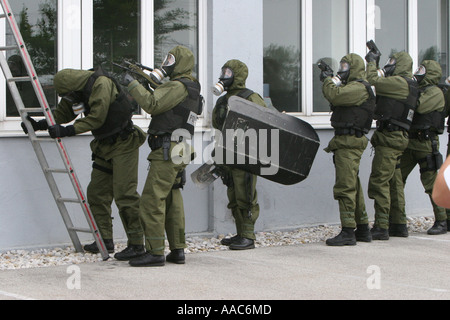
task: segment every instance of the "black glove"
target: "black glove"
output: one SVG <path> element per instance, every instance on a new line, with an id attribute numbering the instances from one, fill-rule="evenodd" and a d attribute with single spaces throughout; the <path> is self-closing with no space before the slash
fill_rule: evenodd
<path id="1" fill-rule="evenodd" d="M 372 62 L 376 62 L 377 68 L 379 65 L 381 55 L 380 54 L 373 51 L 369 51 L 365 58 L 368 63 Z"/>
<path id="2" fill-rule="evenodd" d="M 133 81 L 137 79 L 133 76 L 133 75 L 128 72 L 124 72 L 120 78 L 119 81 L 120 84 L 126 87 L 128 87 L 128 85 Z"/>
<path id="3" fill-rule="evenodd" d="M 34 131 L 43 131 L 48 129 L 48 124 L 46 119 L 41 120 L 37 122 L 38 121 L 36 121 L 28 115 L 27 118 L 27 119 L 31 124 L 32 126 Z M 25 124 L 22 121 L 21 126 L 25 134 L 28 134 L 28 131 Z"/>
<path id="4" fill-rule="evenodd" d="M 334 75 L 332 70 L 331 69 L 327 69 L 327 70 L 321 72 L 320 77 L 320 81 L 323 82 L 324 82 L 326 78 L 331 77 L 335 76 Z"/>
<path id="5" fill-rule="evenodd" d="M 67 137 L 74 136 L 76 135 L 74 126 L 72 125 L 65 127 L 60 125 L 56 125 L 54 126 L 50 126 L 48 129 L 50 135 L 53 139 Z"/>

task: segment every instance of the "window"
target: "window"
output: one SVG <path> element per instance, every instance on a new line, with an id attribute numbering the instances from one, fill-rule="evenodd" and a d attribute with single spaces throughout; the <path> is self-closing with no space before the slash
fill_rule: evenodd
<path id="1" fill-rule="evenodd" d="M 389 0 L 375 0 L 375 39 L 377 46 L 383 55 L 380 63 L 382 67 L 387 60 L 388 60 L 390 56 L 398 52 L 404 51 L 408 51 L 408 0 L 402 0 L 393 1 Z"/>
<path id="2" fill-rule="evenodd" d="M 55 91 L 53 88 L 53 76 L 57 68 L 56 26 L 57 18 L 57 0 L 17 0 L 9 2 L 14 14 L 27 47 L 47 99 L 50 106 L 54 106 L 57 100 Z M 25 107 L 32 108 L 41 107 L 30 82 L 18 82 L 17 86 L 23 100 Z M 6 57 L 13 76 L 25 76 L 27 73 L 21 57 L 19 51 L 6 51 Z M 6 117 L 20 117 L 15 104 L 8 87 L 6 90 Z M 8 23 L 6 29 L 6 45 L 16 45 Z"/>
<path id="3" fill-rule="evenodd" d="M 313 57 L 314 70 L 313 83 L 313 94 L 314 112 L 330 112 L 329 102 L 324 97 L 322 91 L 322 84 L 320 81 L 320 71 L 317 67 L 317 62 L 322 59 L 337 73 L 341 58 L 349 53 L 349 9 L 348 0 L 314 0 L 313 3 Z"/>
<path id="4" fill-rule="evenodd" d="M 194 75 L 198 77 L 198 59 L 199 55 L 198 32 L 198 0 L 154 0 L 154 60 L 155 66 L 160 66 L 169 51 L 175 46 L 180 45 L 187 47 L 194 53 L 196 60 Z"/>
<path id="5" fill-rule="evenodd" d="M 302 112 L 301 77 L 301 2 L 297 0 L 264 0 L 264 92 L 264 96 L 270 98 L 272 105 L 280 111 L 293 112 Z"/>
<path id="6" fill-rule="evenodd" d="M 139 0 L 94 0 L 93 16 L 94 22 L 93 36 L 94 40 L 94 66 L 98 66 L 102 65 L 106 70 L 112 71 L 112 62 L 120 64 L 125 59 L 140 62 L 140 49 Z"/>
<path id="7" fill-rule="evenodd" d="M 424 60 L 433 60 L 438 61 L 441 65 L 444 78 L 449 74 L 448 65 L 448 33 L 449 29 L 448 22 L 448 14 L 449 6 L 447 1 L 443 0 L 418 0 L 418 33 L 419 57 L 418 64 Z"/>

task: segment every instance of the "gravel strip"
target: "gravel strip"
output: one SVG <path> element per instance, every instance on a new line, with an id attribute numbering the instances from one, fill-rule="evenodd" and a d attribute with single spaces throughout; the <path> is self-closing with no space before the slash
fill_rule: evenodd
<path id="1" fill-rule="evenodd" d="M 67 247 L 65 248 L 43 249 L 31 251 L 23 250 L 14 250 L 5 252 L 0 254 L 0 270 L 35 268 L 68 265 L 87 263 L 93 263 L 102 261 L 101 254 L 76 253 L 73 247 Z M 288 232 L 263 232 L 257 233 L 256 247 L 269 247 L 298 245 L 323 242 L 327 239 L 337 235 L 340 231 L 340 226 L 321 225 L 321 226 L 301 228 Z M 224 234 L 216 237 L 209 238 L 193 236 L 186 239 L 187 243 L 186 254 L 203 252 L 207 252 L 228 250 L 228 247 L 220 245 L 220 240 L 224 238 Z M 408 218 L 409 222 L 408 225 L 410 233 L 420 233 L 425 232 L 434 224 L 434 217 L 420 217 L 418 218 Z M 118 252 L 126 248 L 126 244 L 118 243 L 114 251 Z"/>

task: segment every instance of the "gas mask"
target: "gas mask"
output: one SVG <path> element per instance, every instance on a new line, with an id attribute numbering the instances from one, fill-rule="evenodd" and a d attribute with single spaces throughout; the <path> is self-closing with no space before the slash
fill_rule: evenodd
<path id="1" fill-rule="evenodd" d="M 419 84 L 423 81 L 426 75 L 426 68 L 422 65 L 420 65 L 420 66 L 417 70 L 414 75 L 414 77 Z"/>
<path id="2" fill-rule="evenodd" d="M 65 95 L 61 96 L 63 100 L 69 103 L 72 107 L 72 109 L 75 115 L 79 115 L 85 112 L 86 111 L 84 102 L 82 102 L 83 98 L 83 94 L 80 92 L 71 91 L 73 92 L 70 92 Z"/>
<path id="3" fill-rule="evenodd" d="M 222 69 L 222 72 L 219 78 L 219 82 L 212 88 L 214 95 L 219 96 L 221 95 L 230 88 L 234 81 L 234 72 L 229 68 L 227 67 Z"/>
<path id="4" fill-rule="evenodd" d="M 391 57 L 386 64 L 382 70 L 380 70 L 380 76 L 383 77 L 387 77 L 392 76 L 396 68 L 396 63 L 397 63 L 396 59 Z"/>
<path id="5" fill-rule="evenodd" d="M 152 79 L 159 83 L 161 83 L 162 80 L 167 77 L 170 77 L 174 70 L 175 69 L 176 59 L 174 55 L 169 53 L 167 56 L 160 69 L 155 69 L 151 72 L 150 77 L 151 75 Z"/>
<path id="6" fill-rule="evenodd" d="M 345 84 L 349 81 L 348 80 L 350 75 L 350 65 L 348 62 L 342 61 L 341 60 L 339 72 L 338 70 L 337 75 L 344 85 Z"/>

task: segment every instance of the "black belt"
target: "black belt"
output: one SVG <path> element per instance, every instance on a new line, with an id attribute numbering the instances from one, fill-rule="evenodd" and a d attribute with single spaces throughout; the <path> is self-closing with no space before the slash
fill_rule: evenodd
<path id="1" fill-rule="evenodd" d="M 335 131 L 335 135 L 338 136 L 348 135 L 355 136 L 359 138 L 363 137 L 364 136 L 364 132 L 360 130 L 352 128 L 336 128 Z"/>
<path id="2" fill-rule="evenodd" d="M 406 129 L 392 123 L 388 121 L 377 121 L 377 130 L 379 131 L 388 130 L 389 132 L 400 131 L 406 131 Z"/>

